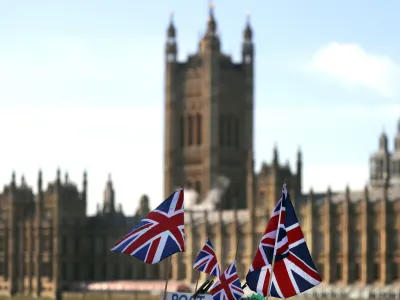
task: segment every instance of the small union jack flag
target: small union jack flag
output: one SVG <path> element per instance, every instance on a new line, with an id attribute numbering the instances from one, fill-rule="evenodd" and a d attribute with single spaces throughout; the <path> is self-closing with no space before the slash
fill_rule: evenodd
<path id="1" fill-rule="evenodd" d="M 184 252 L 184 241 L 185 237 L 184 230 L 184 190 L 180 189 L 172 194 L 155 209 L 151 212 L 123 238 L 115 244 L 111 251 L 122 253 L 133 256 L 146 263 L 151 264 L 155 264 L 168 257 L 178 252 Z"/>
<path id="2" fill-rule="evenodd" d="M 205 273 L 211 276 L 214 276 L 218 278 L 220 277 L 220 268 L 217 259 L 215 251 L 211 242 L 207 237 L 207 239 L 206 243 L 200 252 L 194 263 L 193 268 L 200 271 Z"/>
<path id="3" fill-rule="evenodd" d="M 240 299 L 244 295 L 238 275 L 236 269 L 236 259 L 225 271 L 211 289 L 210 293 L 213 297 L 214 300 L 236 300 Z"/>
<path id="4" fill-rule="evenodd" d="M 266 231 L 261 241 L 256 255 L 253 261 L 250 271 L 246 277 L 247 284 L 252 291 L 264 296 L 268 295 L 278 298 L 288 298 L 299 294 L 320 284 L 322 279 L 315 267 L 302 232 L 285 184 L 283 188 L 282 196 L 275 209 Z M 275 260 L 273 265 L 271 286 L 269 286 L 272 264 L 272 259 L 275 254 Z"/>

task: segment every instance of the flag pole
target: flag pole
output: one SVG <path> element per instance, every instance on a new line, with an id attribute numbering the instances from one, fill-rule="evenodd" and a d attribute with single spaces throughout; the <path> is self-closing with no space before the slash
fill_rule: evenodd
<path id="1" fill-rule="evenodd" d="M 277 249 L 276 249 L 279 236 L 280 225 L 282 212 L 283 199 L 283 195 L 282 194 L 280 209 L 279 213 L 278 224 L 277 229 L 275 242 L 273 256 L 271 266 L 270 276 L 269 281 L 267 288 L 267 294 L 265 298 L 267 300 L 270 294 L 272 282 L 273 274 L 273 272 L 275 261 Z M 284 183 L 285 189 L 286 187 L 286 179 Z"/>
<path id="2" fill-rule="evenodd" d="M 167 294 L 167 288 L 169 280 L 170 271 L 172 258 L 172 254 L 168 259 L 167 263 L 166 264 L 167 268 L 166 269 L 166 279 L 164 291 L 163 298 L 163 300 L 166 300 Z"/>
<path id="3" fill-rule="evenodd" d="M 201 274 L 199 270 L 198 273 L 195 289 L 195 293 L 197 290 L 197 289 L 200 277 Z"/>

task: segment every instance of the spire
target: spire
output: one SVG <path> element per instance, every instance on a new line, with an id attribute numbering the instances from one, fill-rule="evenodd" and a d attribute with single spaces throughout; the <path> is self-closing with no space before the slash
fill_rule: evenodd
<path id="1" fill-rule="evenodd" d="M 39 168 L 38 175 L 38 180 L 37 184 L 38 188 L 38 192 L 41 192 L 42 190 L 42 172 Z"/>
<path id="2" fill-rule="evenodd" d="M 215 36 L 216 34 L 217 26 L 214 14 L 215 5 L 213 1 L 209 1 L 209 14 L 207 26 L 207 30 L 206 35 L 209 36 Z"/>
<path id="3" fill-rule="evenodd" d="M 244 40 L 248 42 L 251 42 L 252 38 L 252 29 L 250 23 L 250 13 L 248 10 L 246 13 L 246 25 L 244 31 Z"/>
<path id="4" fill-rule="evenodd" d="M 388 150 L 388 139 L 386 134 L 384 130 L 383 130 L 380 136 L 379 141 L 379 149 L 384 151 L 387 152 Z"/>
<path id="5" fill-rule="evenodd" d="M 104 191 L 103 208 L 103 212 L 106 213 L 114 213 L 115 211 L 115 205 L 114 192 L 112 180 L 111 178 L 111 174 L 108 174 L 108 178 L 106 184 L 105 190 Z"/>
<path id="6" fill-rule="evenodd" d="M 278 151 L 277 144 L 274 145 L 273 154 L 273 163 L 274 165 L 278 165 L 279 161 L 278 155 Z"/>
<path id="7" fill-rule="evenodd" d="M 174 13 L 172 10 L 170 13 L 170 20 L 169 25 L 167 30 L 167 34 L 168 38 L 175 38 L 176 36 L 176 30 L 174 24 Z"/>

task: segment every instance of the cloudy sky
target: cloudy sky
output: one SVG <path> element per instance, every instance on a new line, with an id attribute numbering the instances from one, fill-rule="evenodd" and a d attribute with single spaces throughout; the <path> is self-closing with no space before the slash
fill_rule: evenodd
<path id="1" fill-rule="evenodd" d="M 161 0 L 136 1 L 86 0 L 51 1 L 39 0 L 2 0 L 0 4 L 0 122 L 2 140 L 0 154 L 0 184 L 9 183 L 12 170 L 17 172 L 18 182 L 24 173 L 29 184 L 35 185 L 38 169 L 42 167 L 45 181 L 54 180 L 58 166 L 81 186 L 82 172 L 87 168 L 89 180 L 89 213 L 93 213 L 97 203 L 101 201 L 107 174 L 112 173 L 118 202 L 123 204 L 126 213 L 132 213 L 141 194 L 148 193 L 154 206 L 162 200 L 163 168 L 163 84 L 165 31 L 172 9 L 178 30 L 179 56 L 183 59 L 196 50 L 200 34 L 204 32 L 207 14 L 207 1 Z M 223 50 L 238 60 L 246 10 L 250 11 L 255 34 L 256 52 L 256 161 L 258 169 L 262 161 L 271 161 L 273 144 L 278 144 L 281 162 L 288 160 L 293 164 L 297 148 L 301 147 L 304 154 L 304 189 L 325 190 L 329 184 L 335 189 L 343 189 L 348 182 L 352 188 L 360 188 L 368 181 L 368 158 L 377 148 L 379 135 L 384 129 L 392 140 L 400 113 L 400 45 L 393 30 L 400 27 L 397 13 L 400 9 L 400 1 L 341 0 L 331 1 L 308 0 L 300 1 L 217 0 L 215 6 Z"/>

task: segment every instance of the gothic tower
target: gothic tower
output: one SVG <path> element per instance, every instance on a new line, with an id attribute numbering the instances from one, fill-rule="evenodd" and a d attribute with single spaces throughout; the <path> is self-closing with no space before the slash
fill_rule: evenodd
<path id="1" fill-rule="evenodd" d="M 178 51 L 175 26 L 172 17 L 167 32 L 166 50 L 165 103 L 164 192 L 167 197 L 176 187 L 190 187 L 196 189 L 200 195 L 199 199 L 204 199 L 208 191 L 214 187 L 220 175 L 228 178 L 230 183 L 220 206 L 226 208 L 236 206 L 243 209 L 246 205 L 247 159 L 253 150 L 253 84 L 254 48 L 252 40 L 252 30 L 248 20 L 243 33 L 242 58 L 240 63 L 233 62 L 231 57 L 221 52 L 221 43 L 214 14 L 214 9 L 211 5 L 206 30 L 199 44 L 197 53 L 189 56 L 185 62 L 178 62 L 177 55 Z"/>

